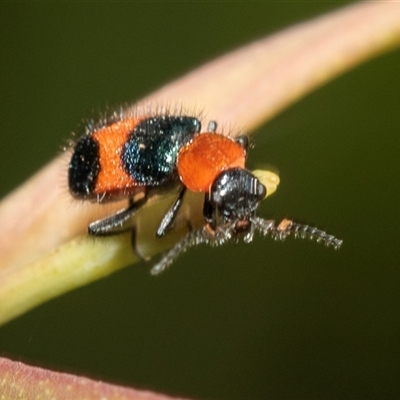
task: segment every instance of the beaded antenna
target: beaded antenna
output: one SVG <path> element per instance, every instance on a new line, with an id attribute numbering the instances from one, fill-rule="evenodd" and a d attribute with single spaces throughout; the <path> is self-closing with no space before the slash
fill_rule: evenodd
<path id="1" fill-rule="evenodd" d="M 243 238 L 245 243 L 251 242 L 255 231 L 259 231 L 264 236 L 270 235 L 274 240 L 284 240 L 287 236 L 292 235 L 296 238 L 314 240 L 318 243 L 323 243 L 328 247 L 332 246 L 336 250 L 340 248 L 343 241 L 317 228 L 308 225 L 300 224 L 288 219 L 283 219 L 277 226 L 274 220 L 267 220 L 257 217 L 253 217 L 249 219 L 251 228 L 250 230 Z M 164 254 L 159 262 L 155 264 L 151 270 L 151 275 L 156 275 L 162 272 L 170 266 L 179 255 L 195 245 L 206 244 L 213 246 L 221 245 L 232 240 L 238 241 L 238 238 L 235 226 L 235 222 L 224 226 L 220 226 L 214 231 L 207 225 L 197 230 L 192 231 L 167 252 Z"/>

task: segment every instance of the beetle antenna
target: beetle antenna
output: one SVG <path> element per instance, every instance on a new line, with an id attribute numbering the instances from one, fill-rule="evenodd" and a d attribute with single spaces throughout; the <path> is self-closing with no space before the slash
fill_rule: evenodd
<path id="1" fill-rule="evenodd" d="M 252 220 L 256 228 L 264 235 L 271 233 L 272 238 L 279 240 L 284 240 L 288 235 L 293 234 L 295 238 L 315 240 L 318 243 L 324 243 L 327 247 L 331 246 L 336 250 L 340 248 L 343 242 L 343 241 L 315 227 L 307 225 L 300 224 L 288 219 L 284 219 L 276 226 L 274 220 L 265 220 L 256 217 Z"/>
<path id="2" fill-rule="evenodd" d="M 317 228 L 308 225 L 300 224 L 288 219 L 283 219 L 277 226 L 274 220 L 266 220 L 255 216 L 251 220 L 251 230 L 245 235 L 244 240 L 247 243 L 252 242 L 254 231 L 257 230 L 266 237 L 269 233 L 274 240 L 283 240 L 288 236 L 293 234 L 295 238 L 315 240 L 318 243 L 324 243 L 327 247 L 331 246 L 336 250 L 341 247 L 343 241 Z M 207 244 L 213 246 L 221 245 L 231 240 L 239 240 L 235 232 L 235 223 L 231 223 L 217 228 L 215 231 L 210 230 L 209 226 L 207 225 L 200 229 L 189 232 L 188 234 L 163 255 L 159 262 L 154 265 L 150 272 L 153 275 L 158 275 L 169 267 L 179 255 L 185 252 L 191 247 L 201 244 Z"/>
<path id="3" fill-rule="evenodd" d="M 154 265 L 150 271 L 151 275 L 158 275 L 169 267 L 179 255 L 185 252 L 192 247 L 201 244 L 207 244 L 213 246 L 221 245 L 232 239 L 234 231 L 234 224 L 230 224 L 220 228 L 215 231 L 210 231 L 210 228 L 206 225 L 200 229 L 189 232 L 188 234 L 173 246 L 170 250 L 163 254 L 162 258 Z"/>

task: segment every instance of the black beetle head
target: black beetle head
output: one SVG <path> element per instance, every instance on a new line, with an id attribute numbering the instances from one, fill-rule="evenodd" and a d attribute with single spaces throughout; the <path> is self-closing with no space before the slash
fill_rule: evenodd
<path id="1" fill-rule="evenodd" d="M 266 197 L 266 187 L 250 172 L 241 168 L 233 168 L 221 172 L 216 178 L 210 188 L 209 192 L 206 196 L 204 207 L 204 215 L 211 228 L 214 229 L 218 226 L 233 225 L 234 233 L 249 231 L 251 223 L 250 219 L 255 215 L 255 212 L 259 204 Z"/>

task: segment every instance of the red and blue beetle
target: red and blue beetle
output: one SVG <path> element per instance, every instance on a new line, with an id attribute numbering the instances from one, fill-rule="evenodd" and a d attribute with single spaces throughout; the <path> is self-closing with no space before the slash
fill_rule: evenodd
<path id="1" fill-rule="evenodd" d="M 244 135 L 234 139 L 217 132 L 217 124 L 213 120 L 209 123 L 206 132 L 202 132 L 200 119 L 194 116 L 165 114 L 129 117 L 116 117 L 91 129 L 75 143 L 68 170 L 68 182 L 70 193 L 76 198 L 100 203 L 125 198 L 129 199 L 129 205 L 124 209 L 106 218 L 89 223 L 88 234 L 96 236 L 105 236 L 120 233 L 129 230 L 127 222 L 151 196 L 166 192 L 179 185 L 181 189 L 175 201 L 166 212 L 155 233 L 156 237 L 162 237 L 171 229 L 187 190 L 204 193 L 204 203 L 203 212 L 205 224 L 201 229 L 191 231 L 160 259 L 151 271 L 154 275 L 167 268 L 180 253 L 192 246 L 202 243 L 217 245 L 243 236 L 245 242 L 251 242 L 255 229 L 264 235 L 269 234 L 278 239 L 283 239 L 292 232 L 299 237 L 314 238 L 336 248 L 341 247 L 342 241 L 320 230 L 285 219 L 277 226 L 273 220 L 265 220 L 256 216 L 257 207 L 267 194 L 266 186 L 255 174 L 245 168 L 245 164 L 248 147 L 248 138 Z M 132 199 L 139 194 L 143 194 L 137 202 Z"/>

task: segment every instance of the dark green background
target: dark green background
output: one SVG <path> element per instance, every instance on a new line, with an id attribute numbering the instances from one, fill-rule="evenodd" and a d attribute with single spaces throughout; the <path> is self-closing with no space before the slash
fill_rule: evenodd
<path id="1" fill-rule="evenodd" d="M 263 204 L 258 214 L 278 219 L 286 216 L 313 224 L 344 239 L 344 246 L 338 253 L 312 242 L 288 240 L 284 244 L 258 238 L 250 245 L 229 245 L 219 248 L 198 247 L 179 259 L 168 273 L 156 279 L 149 275 L 149 265 L 137 265 L 50 302 L 0 328 L 0 353 L 17 360 L 132 386 L 199 399 L 261 399 L 398 398 L 400 394 L 399 210 L 400 54 L 399 50 L 365 64 L 315 92 L 258 130 L 250 160 L 251 168 L 264 161 L 280 169 L 281 183 L 277 194 Z M 0 118 L 1 122 L 0 195 L 5 195 L 57 154 L 65 140 L 84 117 L 90 117 L 110 105 L 133 101 L 199 64 L 247 42 L 342 5 L 332 2 L 216 3 L 140 3 L 26 4 L 0 4 Z"/>

